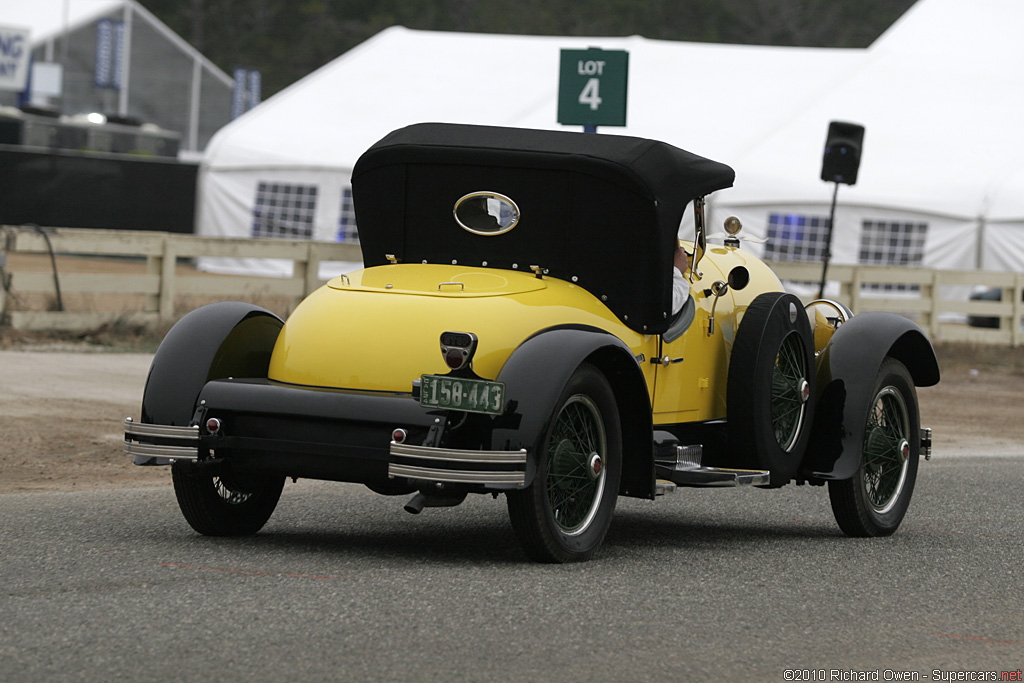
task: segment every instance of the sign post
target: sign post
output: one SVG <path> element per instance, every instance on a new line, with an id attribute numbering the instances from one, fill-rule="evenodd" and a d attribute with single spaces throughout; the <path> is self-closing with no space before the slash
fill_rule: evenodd
<path id="1" fill-rule="evenodd" d="M 625 126 L 628 77 L 628 52 L 621 50 L 605 50 L 597 48 L 582 50 L 561 49 L 557 122 L 567 125 L 583 125 L 585 132 L 596 132 L 597 125 L 614 126 Z"/>

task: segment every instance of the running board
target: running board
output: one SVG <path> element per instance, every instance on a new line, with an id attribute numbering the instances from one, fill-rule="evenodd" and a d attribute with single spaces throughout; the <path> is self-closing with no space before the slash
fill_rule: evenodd
<path id="1" fill-rule="evenodd" d="M 766 470 L 737 469 L 702 466 L 702 445 L 679 445 L 677 441 L 669 435 L 656 435 L 654 452 L 657 477 L 655 493 L 660 494 L 674 491 L 677 486 L 694 487 L 728 487 L 745 485 L 761 486 L 770 484 L 770 472 Z"/>
<path id="2" fill-rule="evenodd" d="M 668 471 L 664 468 L 658 467 L 659 478 L 656 482 L 656 490 L 658 494 L 673 492 L 678 487 L 714 487 L 761 486 L 768 485 L 770 481 L 770 472 L 765 470 L 753 470 L 707 467 L 700 467 L 683 470 Z"/>

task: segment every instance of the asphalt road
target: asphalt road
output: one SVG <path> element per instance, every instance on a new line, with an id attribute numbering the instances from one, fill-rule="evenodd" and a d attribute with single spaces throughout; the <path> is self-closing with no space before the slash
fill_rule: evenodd
<path id="1" fill-rule="evenodd" d="M 1024 458 L 971 457 L 924 462 L 910 511 L 899 533 L 886 539 L 847 539 L 837 531 L 824 488 L 788 487 L 781 490 L 683 490 L 654 502 L 622 500 L 602 553 L 586 565 L 542 566 L 524 561 L 507 522 L 504 501 L 472 496 L 463 506 L 409 515 L 400 508 L 404 498 L 384 498 L 356 486 L 307 482 L 287 486 L 278 510 L 261 535 L 245 539 L 210 539 L 193 534 L 180 516 L 169 485 L 165 488 L 0 496 L 0 681 L 278 680 L 527 681 L 710 680 L 747 681 L 836 680 L 831 670 L 860 671 L 893 681 L 893 672 L 916 672 L 924 681 L 956 671 L 1015 672 L 1024 665 L 1024 499 Z"/>

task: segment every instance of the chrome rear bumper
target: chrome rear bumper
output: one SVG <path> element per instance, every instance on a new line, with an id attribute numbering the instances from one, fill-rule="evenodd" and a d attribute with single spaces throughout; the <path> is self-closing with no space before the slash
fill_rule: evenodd
<path id="1" fill-rule="evenodd" d="M 199 426 L 187 427 L 136 423 L 129 417 L 124 420 L 124 455 L 145 458 L 168 458 L 172 460 L 199 460 Z"/>
<path id="2" fill-rule="evenodd" d="M 493 451 L 441 448 L 403 444 L 391 441 L 389 451 L 388 475 L 392 477 L 437 482 L 479 484 L 525 485 L 527 456 L 526 448 L 513 451 Z"/>

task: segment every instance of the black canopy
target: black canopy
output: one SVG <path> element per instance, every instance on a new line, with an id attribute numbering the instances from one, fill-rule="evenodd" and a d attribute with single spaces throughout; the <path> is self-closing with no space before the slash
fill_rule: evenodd
<path id="1" fill-rule="evenodd" d="M 669 317 L 673 250 L 683 211 L 690 200 L 733 185 L 733 169 L 658 141 L 622 136 L 448 124 L 418 124 L 392 132 L 361 155 L 352 174 L 353 197 L 365 266 L 387 264 L 386 254 L 393 254 L 402 262 L 448 263 L 525 270 L 534 264 L 547 269 L 550 276 L 573 281 L 604 300 L 620 319 L 637 331 L 652 333 L 664 331 Z M 499 193 L 512 199 L 521 211 L 521 222 L 511 231 L 498 235 L 478 235 L 462 229 L 452 216 L 455 204 L 462 196 L 479 191 Z"/>

